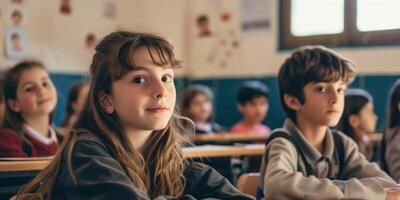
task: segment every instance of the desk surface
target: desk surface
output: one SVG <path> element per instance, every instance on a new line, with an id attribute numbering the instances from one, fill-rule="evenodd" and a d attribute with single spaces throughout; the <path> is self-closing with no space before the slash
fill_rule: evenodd
<path id="1" fill-rule="evenodd" d="M 191 136 L 191 140 L 194 142 L 235 142 L 235 141 L 239 142 L 248 141 L 266 141 L 268 137 L 268 135 L 262 134 L 250 134 L 230 133 L 212 133 L 210 134 L 198 134 Z"/>
<path id="2" fill-rule="evenodd" d="M 191 147 L 183 148 L 183 152 L 185 157 L 191 158 L 210 157 L 223 157 L 242 156 L 263 155 L 265 148 L 265 144 L 251 144 L 249 145 L 226 146 L 220 145 L 207 145 Z M 48 164 L 53 157 L 42 157 L 40 158 L 0 158 L 0 172 L 9 171 L 34 171 L 44 169 Z M 203 137 L 206 136 L 209 138 L 223 137 L 230 138 L 234 137 L 241 138 L 246 138 L 241 135 L 239 136 L 235 134 L 230 135 L 224 134 L 224 136 L 220 136 L 219 134 L 214 134 L 213 136 L 203 135 L 199 135 Z M 382 139 L 382 134 L 376 133 L 378 134 L 371 134 L 371 140 L 376 143 L 380 142 Z M 250 138 L 266 138 L 265 135 L 244 135 Z"/>
<path id="3" fill-rule="evenodd" d="M 262 144 L 252 144 L 250 145 L 224 146 L 220 145 L 208 145 L 191 147 L 183 148 L 183 152 L 185 157 L 189 158 L 212 157 L 223 157 L 242 156 L 263 155 L 265 146 Z M 35 171 L 44 169 L 48 165 L 52 158 L 53 157 L 43 157 L 41 158 L 0 158 L 0 172 L 19 171 Z"/>
<path id="4" fill-rule="evenodd" d="M 185 157 L 191 158 L 208 157 L 227 157 L 244 156 L 263 155 L 263 154 L 265 150 L 265 145 L 263 144 L 250 144 L 246 145 L 227 146 L 221 145 L 205 145 L 186 148 L 183 149 Z"/>

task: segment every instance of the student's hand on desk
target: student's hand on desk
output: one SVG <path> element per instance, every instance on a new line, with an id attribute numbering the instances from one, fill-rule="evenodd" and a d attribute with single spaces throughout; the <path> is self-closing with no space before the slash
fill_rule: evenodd
<path id="1" fill-rule="evenodd" d="M 400 187 L 394 187 L 390 188 L 385 188 L 386 196 L 385 200 L 400 200 Z"/>

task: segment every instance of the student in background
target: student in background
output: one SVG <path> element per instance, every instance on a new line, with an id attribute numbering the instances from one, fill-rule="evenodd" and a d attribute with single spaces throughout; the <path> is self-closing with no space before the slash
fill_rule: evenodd
<path id="1" fill-rule="evenodd" d="M 5 101 L 2 89 L 3 87 L 3 77 L 4 76 L 0 75 L 0 126 L 2 126 L 4 120 L 5 112 Z"/>
<path id="2" fill-rule="evenodd" d="M 288 118 L 281 129 L 275 129 L 266 143 L 266 148 L 260 172 L 261 187 L 267 199 L 385 199 L 385 187 L 395 187 L 396 183 L 374 163 L 370 163 L 358 150 L 357 145 L 353 140 L 341 132 L 332 131 L 328 128 L 336 125 L 341 117 L 344 106 L 344 92 L 347 86 L 355 78 L 355 69 L 351 61 L 322 46 L 306 46 L 294 51 L 281 67 L 279 71 L 278 79 L 281 103 Z"/>
<path id="3" fill-rule="evenodd" d="M 384 136 L 381 145 L 381 163 L 384 170 L 389 173 L 391 177 L 392 177 L 398 182 L 400 182 L 400 78 L 394 84 L 389 94 L 388 116 L 387 121 L 387 126 L 384 132 Z"/>
<path id="4" fill-rule="evenodd" d="M 72 86 L 68 94 L 68 99 L 66 113 L 62 121 L 61 126 L 66 128 L 69 129 L 73 127 L 78 118 L 80 113 L 83 109 L 88 93 L 89 89 L 89 85 L 87 83 L 81 82 Z"/>
<path id="5" fill-rule="evenodd" d="M 195 126 L 195 132 L 201 134 L 207 133 L 211 133 L 224 132 L 224 128 L 220 126 L 220 125 L 213 121 L 213 96 L 212 92 L 208 87 L 203 85 L 196 84 L 194 85 L 190 85 L 184 89 L 181 95 L 179 103 L 180 103 L 180 110 L 184 116 L 188 117 L 194 122 Z"/>
<path id="6" fill-rule="evenodd" d="M 213 120 L 213 99 L 214 99 L 212 91 L 207 86 L 198 84 L 194 84 L 186 87 L 182 92 L 180 96 L 179 105 L 180 111 L 182 115 L 189 118 L 194 122 L 195 130 L 195 134 L 221 133 L 225 131 L 225 129 L 215 122 Z M 232 182 L 234 176 L 232 172 L 231 161 L 231 157 L 219 157 L 221 158 L 198 159 L 200 161 L 205 164 L 209 165 L 215 169 L 225 177 Z M 213 144 L 222 144 L 217 141 L 212 142 L 195 142 L 196 145 Z M 182 123 L 191 134 L 190 127 L 193 125 L 189 122 Z"/>
<path id="7" fill-rule="evenodd" d="M 176 96 L 174 82 L 174 69 L 180 65 L 180 61 L 175 59 L 172 46 L 163 38 L 150 34 L 125 32 L 121 31 L 112 33 L 104 38 L 97 46 L 91 67 L 92 80 L 90 86 L 88 99 L 78 121 L 75 126 L 76 130 L 69 134 L 62 152 L 58 154 L 45 170 L 41 171 L 37 177 L 23 188 L 18 197 L 22 198 L 24 194 L 34 192 L 33 196 L 37 195 L 50 199 L 203 199 L 253 199 L 238 191 L 223 177 L 211 168 L 205 165 L 188 161 L 183 156 L 181 147 L 182 141 L 178 128 L 180 118 L 174 114 Z"/>
<path id="8" fill-rule="evenodd" d="M 34 61 L 26 61 L 18 64 L 6 72 L 4 76 L 3 91 L 6 104 L 6 111 L 3 128 L 0 132 L 0 157 L 34 157 L 51 156 L 55 154 L 58 148 L 60 140 L 57 136 L 55 129 L 52 126 L 52 117 L 57 101 L 56 90 L 45 68 L 41 63 Z"/>
<path id="9" fill-rule="evenodd" d="M 368 134 L 376 132 L 375 131 L 377 120 L 377 116 L 374 111 L 373 103 L 373 99 L 371 95 L 366 91 L 361 89 L 349 89 L 345 95 L 345 102 L 343 114 L 337 126 L 337 129 L 344 133 L 354 140 L 357 144 L 361 153 L 369 160 L 376 160 L 374 157 L 373 147 L 371 143 L 371 139 L 369 138 Z"/>
<path id="10" fill-rule="evenodd" d="M 269 105 L 268 101 L 269 95 L 269 90 L 267 86 L 259 81 L 248 81 L 243 84 L 238 93 L 237 101 L 238 103 L 238 109 L 243 115 L 243 119 L 237 123 L 231 128 L 231 132 L 235 133 L 250 134 L 264 134 L 269 135 L 270 131 L 269 127 L 261 123 L 266 116 L 268 111 Z"/>

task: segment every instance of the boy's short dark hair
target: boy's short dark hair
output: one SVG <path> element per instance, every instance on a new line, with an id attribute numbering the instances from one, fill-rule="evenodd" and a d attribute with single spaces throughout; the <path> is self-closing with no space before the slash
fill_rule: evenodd
<path id="1" fill-rule="evenodd" d="M 256 97 L 263 96 L 267 98 L 269 98 L 269 90 L 268 86 L 259 81 L 246 81 L 239 90 L 238 94 L 238 98 L 237 100 L 239 104 L 243 105 L 250 101 L 254 98 Z"/>
<path id="2" fill-rule="evenodd" d="M 296 97 L 302 105 L 305 101 L 303 87 L 312 82 L 333 82 L 342 80 L 348 84 L 354 80 L 355 74 L 355 64 L 350 60 L 323 46 L 315 45 L 317 46 L 304 46 L 299 48 L 291 54 L 291 56 L 285 60 L 279 71 L 278 80 L 281 104 L 288 117 L 294 121 L 296 117 L 296 113 L 287 106 L 284 101 L 284 95 L 287 94 Z"/>

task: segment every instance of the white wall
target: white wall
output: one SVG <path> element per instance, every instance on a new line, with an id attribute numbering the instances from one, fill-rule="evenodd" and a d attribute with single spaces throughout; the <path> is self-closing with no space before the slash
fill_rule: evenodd
<path id="1" fill-rule="evenodd" d="M 82 1 L 72 0 L 73 14 L 69 17 L 58 15 L 59 1 L 51 0 L 25 0 L 29 20 L 27 28 L 29 46 L 28 51 L 30 56 L 41 60 L 53 71 L 79 73 L 87 72 L 92 52 L 84 51 L 83 38 L 87 32 L 95 32 L 99 38 L 119 27 L 137 31 L 146 31 L 160 34 L 168 38 L 174 44 L 178 56 L 187 61 L 188 56 L 186 52 L 187 28 L 188 16 L 192 13 L 188 13 L 188 2 L 197 0 L 116 0 L 117 16 L 114 20 L 102 18 L 103 1 L 95 0 L 86 0 Z M 206 77 L 264 76 L 269 75 L 276 75 L 280 65 L 290 53 L 290 51 L 277 52 L 278 40 L 278 12 L 278 0 L 272 0 L 272 17 L 271 30 L 267 33 L 249 36 L 242 36 L 240 45 L 241 59 L 242 66 L 228 66 L 224 69 L 217 68 L 204 70 L 200 68 L 194 68 L 187 65 L 178 73 L 197 78 Z M 363 74 L 377 73 L 382 74 L 400 74 L 400 46 L 391 47 L 341 48 L 335 50 L 359 64 L 359 72 Z M 4 57 L 3 48 L 0 48 L 0 70 L 17 62 Z M 4 16 L 1 16 L 0 37 L 3 38 L 4 29 Z M 240 0 L 230 0 L 230 4 L 240 5 Z M 0 5 L 3 9 L 5 0 L 1 0 Z M 236 10 L 235 15 L 240 15 L 240 11 Z M 2 38 L 0 45 L 4 46 Z"/>
<path id="2" fill-rule="evenodd" d="M 184 47 L 185 37 L 184 33 L 185 15 L 184 11 L 185 5 L 185 0 L 134 0 L 133 3 L 137 9 L 136 19 L 131 19 L 137 22 L 134 27 L 130 28 L 135 31 L 148 32 L 160 35 L 164 37 L 173 44 L 177 58 L 183 60 L 184 60 Z M 183 68 L 176 71 L 181 75 L 187 70 Z"/>
<path id="3" fill-rule="evenodd" d="M 260 35 L 243 36 L 241 42 L 242 61 L 243 65 L 242 67 L 231 67 L 229 71 L 220 69 L 210 70 L 203 72 L 196 73 L 196 70 L 189 70 L 194 72 L 188 75 L 195 77 L 229 77 L 277 75 L 280 66 L 286 58 L 290 55 L 290 51 L 278 51 L 278 0 L 272 0 L 272 13 L 271 32 Z M 355 61 L 359 66 L 358 71 L 362 74 L 394 74 L 392 73 L 400 74 L 400 46 L 394 46 L 390 47 L 370 47 L 362 48 L 358 47 L 352 48 L 336 48 L 336 50 L 343 55 Z M 231 3 L 240 4 L 239 0 L 232 0 Z"/>
<path id="4" fill-rule="evenodd" d="M 72 14 L 67 16 L 59 14 L 59 3 L 62 1 L 50 0 L 25 0 L 24 5 L 25 9 L 26 29 L 28 40 L 28 53 L 27 58 L 33 58 L 42 61 L 50 71 L 72 73 L 84 73 L 88 72 L 90 62 L 93 54 L 93 50 L 87 49 L 84 42 L 86 35 L 90 32 L 95 33 L 98 39 L 100 39 L 110 32 L 117 30 L 117 28 L 131 27 L 135 25 L 135 17 L 137 7 L 129 0 L 122 0 L 114 1 L 116 6 L 116 10 L 119 11 L 114 19 L 105 18 L 103 15 L 104 7 L 103 1 L 95 0 L 75 1 L 71 1 L 72 10 Z M 0 69 L 4 70 L 19 61 L 9 59 L 4 56 L 4 48 L 0 48 Z M 4 21 L 6 16 L 1 15 L 0 34 L 0 46 L 4 47 L 4 33 L 5 25 Z M 3 12 L 5 14 L 6 0 L 1 0 L 0 3 Z"/>

